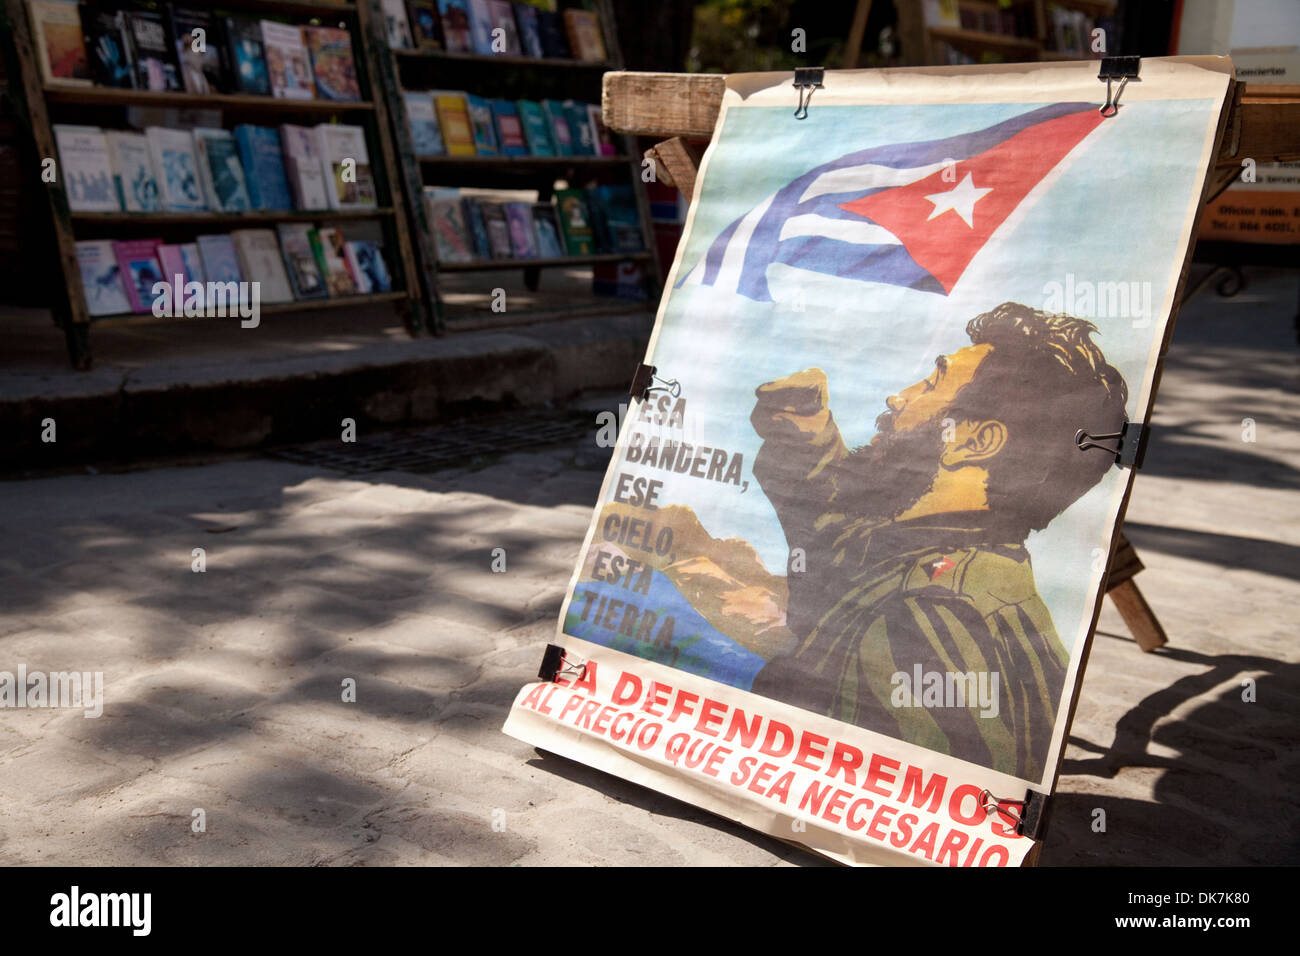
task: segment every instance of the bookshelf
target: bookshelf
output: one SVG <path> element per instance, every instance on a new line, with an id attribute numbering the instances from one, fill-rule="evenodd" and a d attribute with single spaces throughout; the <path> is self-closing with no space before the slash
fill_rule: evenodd
<path id="1" fill-rule="evenodd" d="M 70 210 L 62 178 L 46 185 L 65 290 L 57 293 L 53 305 L 55 321 L 65 333 L 71 365 L 82 370 L 92 367 L 91 327 L 102 322 L 129 324 L 196 321 L 192 318 L 159 318 L 146 311 L 91 316 L 87 306 L 76 244 L 79 240 L 160 238 L 169 242 L 191 242 L 206 229 L 225 231 L 255 227 L 272 228 L 281 223 L 377 224 L 392 291 L 267 303 L 260 307 L 262 317 L 301 311 L 355 308 L 380 304 L 395 308 L 412 336 L 428 325 L 405 210 L 398 163 L 388 132 L 387 102 L 373 73 L 381 58 L 370 42 L 369 3 L 292 0 L 221 0 L 220 11 L 261 19 L 283 19 L 293 24 L 343 27 L 349 31 L 361 100 L 287 99 L 252 94 L 167 92 L 114 87 L 46 85 L 34 43 L 36 35 L 26 0 L 0 0 L 1 28 L 10 34 L 17 82 L 26 93 L 16 105 L 36 145 L 37 155 L 62 161 L 56 146 L 55 123 L 128 130 L 132 108 L 157 108 L 190 111 L 220 111 L 221 126 L 228 130 L 241 123 L 316 125 L 336 120 L 363 128 L 378 206 L 355 210 L 344 209 L 220 212 L 86 212 Z"/>
<path id="2" fill-rule="evenodd" d="M 431 304 L 433 333 L 507 326 L 586 315 L 652 309 L 658 298 L 661 276 L 649 206 L 640 180 L 641 160 L 632 137 L 613 135 L 616 155 L 523 156 L 491 155 L 424 155 L 415 151 L 403 95 L 409 91 L 462 91 L 488 98 L 540 100 L 550 98 L 600 105 L 602 74 L 621 68 L 622 58 L 609 0 L 559 0 L 558 8 L 587 9 L 597 14 L 606 55 L 604 60 L 533 56 L 507 52 L 488 54 L 447 50 L 444 35 L 442 49 L 389 47 L 385 33 L 372 34 L 372 45 L 388 54 L 378 73 L 387 93 L 389 118 L 405 190 L 406 208 L 425 297 Z M 579 188 L 589 184 L 630 185 L 635 198 L 642 244 L 640 251 L 524 258 L 477 258 L 468 262 L 440 260 L 424 200 L 425 186 L 537 191 L 539 203 L 550 203 L 558 181 Z M 545 271 L 626 264 L 635 266 L 646 298 L 640 301 L 573 294 L 573 276 L 567 275 L 568 287 L 548 294 L 543 288 Z M 528 304 L 501 315 L 487 309 L 495 282 L 476 278 L 479 273 L 521 274 Z M 370 0 L 373 29 L 382 29 L 382 0 Z"/>
<path id="3" fill-rule="evenodd" d="M 926 0 L 896 0 L 904 63 L 911 65 L 948 65 L 994 62 L 1023 62 L 1098 59 L 1103 53 L 1091 51 L 1089 31 L 1094 27 L 1106 27 L 1110 53 L 1118 38 L 1111 29 L 1117 8 L 1115 0 Z"/>

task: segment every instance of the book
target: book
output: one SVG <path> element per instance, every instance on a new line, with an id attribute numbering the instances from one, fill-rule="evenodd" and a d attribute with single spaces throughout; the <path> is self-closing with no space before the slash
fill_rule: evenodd
<path id="1" fill-rule="evenodd" d="M 436 3 L 431 0 L 407 0 L 408 21 L 414 42 L 418 49 L 441 50 L 439 16 Z"/>
<path id="2" fill-rule="evenodd" d="M 252 208 L 267 211 L 293 209 L 293 201 L 286 173 L 280 135 L 274 128 L 242 124 L 233 131 L 245 177 L 249 200 Z"/>
<path id="3" fill-rule="evenodd" d="M 308 236 L 319 267 L 331 297 L 354 295 L 358 290 L 345 261 L 343 250 L 344 241 L 337 229 L 332 228 L 310 229 Z"/>
<path id="4" fill-rule="evenodd" d="M 106 133 L 106 140 L 113 172 L 114 186 L 122 209 L 129 212 L 144 212 L 159 211 L 162 207 L 158 182 L 154 170 L 147 136 L 139 133 L 113 130 Z"/>
<path id="5" fill-rule="evenodd" d="M 121 14 L 118 10 L 102 8 L 98 2 L 81 0 L 79 8 L 84 45 L 93 80 L 98 85 L 114 88 L 133 88 L 134 76 L 123 38 Z"/>
<path id="6" fill-rule="evenodd" d="M 153 290 L 159 282 L 165 282 L 163 270 L 158 257 L 158 247 L 162 244 L 160 238 L 128 241 L 112 241 L 112 248 L 119 267 L 131 311 L 137 313 L 150 312 L 157 296 Z"/>
<path id="7" fill-rule="evenodd" d="M 429 91 L 404 91 L 403 96 L 408 130 L 411 138 L 413 150 L 416 156 L 432 156 L 443 155 L 445 151 L 432 95 Z"/>
<path id="8" fill-rule="evenodd" d="M 492 33 L 495 41 L 493 52 L 511 55 L 521 55 L 522 51 L 512 6 L 509 0 L 487 0 Z"/>
<path id="9" fill-rule="evenodd" d="M 519 35 L 520 45 L 524 54 L 533 57 L 540 58 L 545 55 L 542 44 L 538 20 L 538 10 L 533 6 L 522 3 L 516 3 L 513 7 Z"/>
<path id="10" fill-rule="evenodd" d="M 548 121 L 539 103 L 527 100 L 518 100 L 517 107 L 529 151 L 533 156 L 557 156 L 555 147 L 552 141 Z"/>
<path id="11" fill-rule="evenodd" d="M 232 87 L 223 52 L 225 45 L 221 35 L 221 24 L 211 11 L 182 6 L 171 6 L 170 13 L 172 40 L 176 50 L 182 85 L 187 92 L 202 95 L 231 92 Z"/>
<path id="12" fill-rule="evenodd" d="M 480 207 L 487 232 L 491 259 L 509 259 L 513 257 L 513 247 L 510 240 L 510 229 L 504 205 L 498 202 L 482 202 Z"/>
<path id="13" fill-rule="evenodd" d="M 172 211 L 202 211 L 207 209 L 193 133 L 189 130 L 160 127 L 149 127 L 144 131 L 149 143 L 154 170 L 158 180 L 163 208 Z"/>
<path id="14" fill-rule="evenodd" d="M 63 182 L 69 209 L 73 211 L 97 212 L 118 211 L 122 209 L 114 183 L 114 172 L 105 133 L 97 127 L 54 124 L 53 129 L 60 159 L 57 174 Z"/>
<path id="15" fill-rule="evenodd" d="M 534 203 L 531 208 L 538 256 L 542 258 L 559 258 L 564 256 L 565 252 L 554 205 L 547 203 Z"/>
<path id="16" fill-rule="evenodd" d="M 309 238 L 312 227 L 304 223 L 290 223 L 277 225 L 280 247 L 295 298 L 305 300 L 329 297 L 328 293 Z"/>
<path id="17" fill-rule="evenodd" d="M 236 230 L 230 234 L 245 281 L 259 283 L 260 302 L 273 304 L 293 301 L 294 297 L 281 255 L 279 244 L 275 232 L 268 228 Z"/>
<path id="18" fill-rule="evenodd" d="M 571 54 L 563 20 L 558 12 L 547 10 L 539 10 L 537 16 L 539 33 L 542 44 L 544 55 L 549 58 L 569 58 Z"/>
<path id="19" fill-rule="evenodd" d="M 260 22 L 246 17 L 227 17 L 223 23 L 233 88 L 240 93 L 254 95 L 271 95 L 270 79 L 263 46 Z"/>
<path id="20" fill-rule="evenodd" d="M 570 188 L 555 191 L 555 196 L 558 218 L 567 254 L 571 256 L 584 256 L 592 254 L 594 250 L 594 238 L 589 215 L 582 190 Z"/>
<path id="21" fill-rule="evenodd" d="M 194 268 L 195 258 L 186 255 L 185 246 L 178 244 L 164 244 L 157 247 L 158 258 L 162 268 L 162 281 L 168 284 L 171 296 L 182 304 L 182 308 L 175 311 L 182 312 L 185 298 L 185 286 L 192 282 L 204 283 L 201 269 L 196 273 Z M 206 304 L 206 295 L 199 300 Z"/>
<path id="22" fill-rule="evenodd" d="M 134 74 L 134 86 L 141 90 L 172 92 L 182 91 L 179 65 L 175 49 L 162 13 L 144 9 L 128 8 L 121 12 L 123 40 Z"/>
<path id="23" fill-rule="evenodd" d="M 294 99 L 314 99 L 316 92 L 310 56 L 304 40 L 302 28 L 263 19 L 260 23 L 263 47 L 272 95 L 277 98 Z"/>
<path id="24" fill-rule="evenodd" d="M 424 187 L 424 202 L 438 259 L 442 262 L 468 262 L 475 258 L 471 237 L 466 222 L 458 190 L 433 187 Z"/>
<path id="25" fill-rule="evenodd" d="M 248 211 L 252 206 L 234 135 L 226 129 L 198 128 L 193 131 L 199 170 L 208 208 L 213 211 L 230 212 Z"/>
<path id="26" fill-rule="evenodd" d="M 587 189 L 587 203 L 594 232 L 597 239 L 597 252 L 610 253 L 639 252 L 644 250 L 644 240 L 634 191 L 627 185 L 602 185 Z"/>
<path id="27" fill-rule="evenodd" d="M 304 29 L 317 92 L 321 99 L 356 102 L 362 99 L 353 54 L 351 34 L 345 29 L 309 26 Z"/>
<path id="28" fill-rule="evenodd" d="M 586 108 L 597 146 L 598 154 L 604 156 L 611 156 L 616 155 L 616 147 L 610 133 L 603 123 L 601 108 L 593 104 L 589 104 Z"/>
<path id="29" fill-rule="evenodd" d="M 492 15 L 488 0 L 468 0 L 468 5 L 472 50 L 476 53 L 486 55 L 493 55 L 491 32 L 493 28 Z"/>
<path id="30" fill-rule="evenodd" d="M 316 129 L 292 125 L 281 125 L 280 132 L 285 171 L 296 210 L 330 209 L 329 195 L 327 190 L 319 138 Z"/>
<path id="31" fill-rule="evenodd" d="M 474 144 L 478 155 L 494 156 L 499 153 L 491 104 L 489 100 L 473 94 L 466 94 L 466 101 Z"/>
<path id="32" fill-rule="evenodd" d="M 594 11 L 576 9 L 564 9 L 563 16 L 565 31 L 573 54 L 576 59 L 593 62 L 604 62 L 607 58 L 599 18 Z"/>
<path id="33" fill-rule="evenodd" d="M 404 0 L 382 0 L 382 12 L 384 16 L 388 47 L 396 49 L 413 49 L 415 45 L 406 11 Z"/>
<path id="34" fill-rule="evenodd" d="M 564 102 L 565 117 L 569 127 L 574 155 L 598 155 L 598 145 L 588 112 L 588 105 L 569 100 Z"/>
<path id="35" fill-rule="evenodd" d="M 76 251 L 87 311 L 92 316 L 116 315 L 133 311 L 125 290 L 121 269 L 110 240 L 76 241 Z"/>
<path id="36" fill-rule="evenodd" d="M 316 127 L 320 148 L 322 168 L 330 208 L 341 210 L 373 208 L 377 205 L 376 188 L 370 165 L 364 130 L 357 126 L 327 123 Z"/>
<path id="37" fill-rule="evenodd" d="M 482 214 L 481 201 L 472 197 L 464 197 L 462 201 L 462 207 L 465 220 L 468 226 L 474 257 L 481 259 L 491 259 L 491 249 L 484 220 Z"/>
<path id="38" fill-rule="evenodd" d="M 528 155 L 529 150 L 516 104 L 508 100 L 496 99 L 491 101 L 491 105 L 497 134 L 497 140 L 500 151 L 503 155 L 512 156 Z"/>
<path id="39" fill-rule="evenodd" d="M 358 277 L 358 285 L 362 285 L 361 277 L 364 277 L 365 292 L 372 294 L 392 292 L 392 281 L 379 242 L 372 240 L 354 240 L 345 242 L 347 261 Z"/>
<path id="40" fill-rule="evenodd" d="M 455 156 L 470 156 L 477 155 L 465 94 L 461 92 L 449 91 L 433 91 L 433 96 L 438 120 L 447 154 Z"/>
<path id="41" fill-rule="evenodd" d="M 436 0 L 442 29 L 443 41 L 447 52 L 472 52 L 473 48 L 472 44 L 468 0 Z"/>
<path id="42" fill-rule="evenodd" d="M 29 5 L 32 41 L 35 46 L 43 81 L 49 86 L 90 86 L 94 80 L 84 40 L 81 13 L 76 3 L 65 0 L 30 0 Z"/>
<path id="43" fill-rule="evenodd" d="M 219 284 L 234 283 L 242 283 L 244 279 L 239 267 L 238 258 L 233 241 L 229 235 L 199 235 L 196 241 L 199 251 L 206 282 Z"/>
<path id="44" fill-rule="evenodd" d="M 563 156 L 569 156 L 574 155 L 573 141 L 568 121 L 566 108 L 564 104 L 558 101 L 548 99 L 541 101 L 540 105 L 549 127 L 552 142 L 558 155 Z"/>
<path id="45" fill-rule="evenodd" d="M 522 202 L 511 202 L 503 204 L 510 233 L 510 243 L 516 258 L 536 258 L 538 254 L 534 224 L 531 209 L 531 204 Z"/>

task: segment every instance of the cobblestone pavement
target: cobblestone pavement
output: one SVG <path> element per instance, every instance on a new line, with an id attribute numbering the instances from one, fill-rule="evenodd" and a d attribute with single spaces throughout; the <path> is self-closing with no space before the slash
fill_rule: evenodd
<path id="1" fill-rule="evenodd" d="M 512 695 L 532 677 L 548 639 L 600 484 L 604 456 L 589 440 L 424 475 L 392 471 L 353 477 L 298 464 L 257 458 L 112 474 L 52 477 L 0 483 L 0 669 L 103 671 L 105 711 L 98 720 L 67 710 L 0 710 L 0 862 L 10 864 L 805 864 L 817 860 L 795 848 L 561 758 L 545 756 L 499 732 Z M 1181 319 L 1157 406 L 1156 435 L 1136 485 L 1126 528 L 1149 569 L 1136 579 L 1172 637 L 1168 649 L 1141 654 L 1113 608 L 1106 606 L 1092 652 L 1041 862 L 1045 864 L 1300 863 L 1296 802 L 1287 790 L 1300 784 L 1297 738 L 1300 668 L 1294 621 L 1300 597 L 1300 476 L 1292 277 L 1262 274 L 1235 300 L 1201 296 Z M 506 548 L 508 573 L 490 573 L 490 551 Z M 341 702 L 341 681 L 356 680 L 356 703 Z M 1244 678 L 1255 679 L 1256 702 L 1242 701 Z M 195 548 L 205 551 L 206 572 L 192 573 Z M 1255 443 L 1241 441 L 1246 418 L 1255 421 Z M 1097 807 L 1106 812 L 1106 832 L 1092 830 Z M 200 808 L 206 832 L 191 829 Z"/>

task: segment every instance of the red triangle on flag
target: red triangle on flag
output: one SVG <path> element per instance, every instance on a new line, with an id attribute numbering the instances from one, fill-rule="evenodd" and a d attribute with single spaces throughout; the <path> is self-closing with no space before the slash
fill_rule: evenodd
<path id="1" fill-rule="evenodd" d="M 897 236 L 917 264 L 934 276 L 948 294 L 977 252 L 1037 184 L 1104 119 L 1096 109 L 1090 108 L 1030 126 L 986 151 L 942 169 L 917 182 L 879 192 L 841 205 L 841 209 L 863 216 Z"/>

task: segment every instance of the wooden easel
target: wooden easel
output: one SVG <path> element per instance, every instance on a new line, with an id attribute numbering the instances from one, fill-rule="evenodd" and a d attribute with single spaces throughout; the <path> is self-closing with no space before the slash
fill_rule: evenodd
<path id="1" fill-rule="evenodd" d="M 711 139 L 725 88 L 723 75 L 622 72 L 605 73 L 602 102 L 603 120 L 608 128 L 619 133 L 666 138 L 644 153 L 656 166 L 658 180 L 678 189 L 689 203 L 693 199 L 697 170 L 707 142 Z M 1218 196 L 1241 172 L 1244 157 L 1259 163 L 1300 160 L 1300 86 L 1269 86 L 1234 82 L 1226 136 L 1212 172 L 1206 203 Z M 1145 567 L 1121 529 L 1116 535 L 1105 588 L 1141 650 L 1149 652 L 1167 643 L 1167 635 L 1133 579 Z"/>

